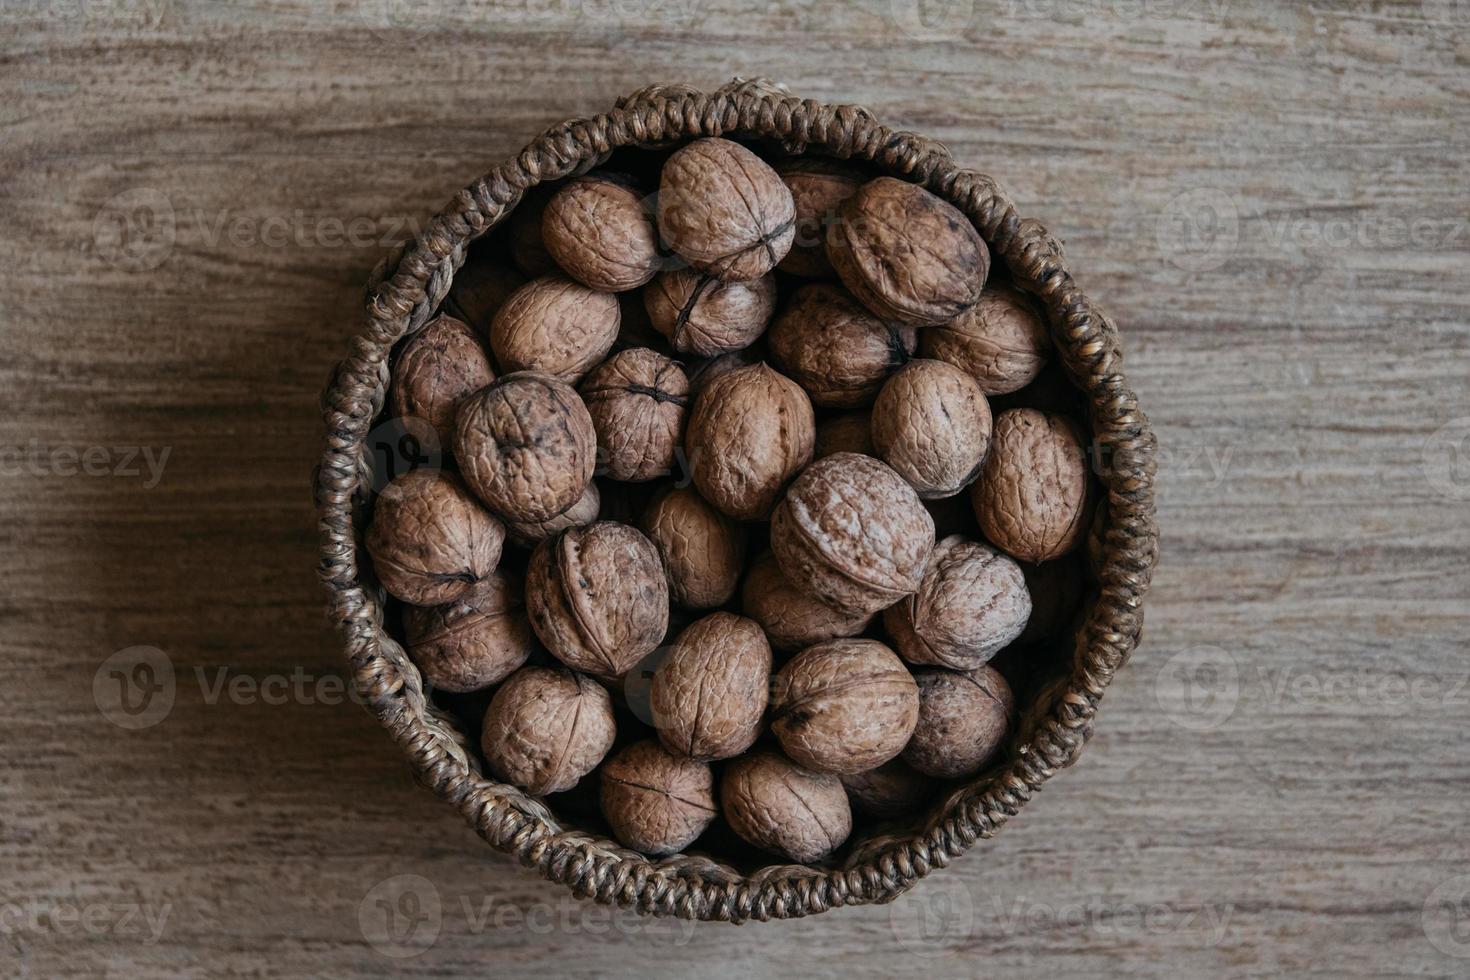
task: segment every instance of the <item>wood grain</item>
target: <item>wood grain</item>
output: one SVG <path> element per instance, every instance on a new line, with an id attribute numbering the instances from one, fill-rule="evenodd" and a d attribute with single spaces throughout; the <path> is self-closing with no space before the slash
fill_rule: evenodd
<path id="1" fill-rule="evenodd" d="M 367 3 L 18 0 L 0 11 L 0 542 L 0 653 L 10 668 L 0 734 L 0 971 L 9 976 L 753 976 L 797 971 L 816 976 L 1464 976 L 1470 965 L 1470 462 L 1470 183 L 1470 8 L 1461 0 L 1293 5 L 1206 0 L 1115 5 L 1083 0 L 735 4 L 728 0 Z M 309 478 L 318 447 L 317 392 L 352 332 L 362 280 L 381 255 L 458 189 L 547 125 L 655 80 L 717 85 L 733 74 L 767 74 L 816 99 L 865 103 L 884 121 L 940 138 L 1064 238 L 1073 267 L 1123 329 L 1130 374 L 1164 446 L 1159 505 L 1164 544 L 1143 647 L 1113 687 L 1088 753 L 1002 834 L 891 905 L 740 928 L 644 920 L 575 901 L 484 847 L 450 810 L 411 784 L 394 746 L 341 691 L 342 661 L 321 612 Z M 126 731 L 100 712 L 93 682 L 111 654 L 140 645 L 164 651 L 176 677 L 173 707 L 157 725 Z M 437 939 L 425 950 L 370 943 L 361 922 L 406 891 L 439 906 Z M 151 210 L 160 221 L 119 235 L 118 215 Z M 168 454 L 157 479 L 130 446 Z"/>

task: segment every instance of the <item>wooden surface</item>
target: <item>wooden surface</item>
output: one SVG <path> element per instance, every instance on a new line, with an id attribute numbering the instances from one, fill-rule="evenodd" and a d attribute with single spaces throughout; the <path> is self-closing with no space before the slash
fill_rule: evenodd
<path id="1" fill-rule="evenodd" d="M 8 668 L 0 735 L 0 976 L 821 976 L 1466 976 L 1470 971 L 1470 267 L 1470 6 L 1461 0 L 1366 4 L 1048 0 L 751 4 L 673 0 L 335 5 L 278 0 L 6 0 L 0 18 L 0 478 L 0 654 Z M 339 645 L 324 625 L 308 477 L 318 450 L 317 392 L 353 330 L 361 283 L 380 255 L 458 189 L 545 126 L 657 79 L 716 86 L 733 74 L 767 74 L 816 99 L 865 103 L 884 121 L 943 139 L 961 162 L 990 172 L 1066 242 L 1073 268 L 1123 330 L 1131 379 L 1160 434 L 1162 551 L 1143 647 L 1112 688 L 1089 750 L 1000 835 L 894 904 L 744 928 L 645 920 L 578 902 L 492 852 L 410 778 L 394 748 L 365 712 L 342 696 Z M 174 674 L 171 710 L 119 715 L 117 669 L 139 664 L 141 645 Z M 401 943 L 374 932 L 387 907 L 413 912 Z"/>

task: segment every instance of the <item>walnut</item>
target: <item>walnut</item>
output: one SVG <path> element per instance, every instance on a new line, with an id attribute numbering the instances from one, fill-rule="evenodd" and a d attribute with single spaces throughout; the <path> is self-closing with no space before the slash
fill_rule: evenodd
<path id="1" fill-rule="evenodd" d="M 649 540 L 634 528 L 613 522 L 602 521 L 583 527 L 569 529 L 539 544 L 532 555 L 526 578 L 526 601 L 533 629 L 552 654 L 571 668 L 608 678 L 621 676 L 658 645 L 666 632 L 669 610 L 668 590 L 658 553 Z"/>
<path id="2" fill-rule="evenodd" d="M 1024 561 L 1039 562 L 1059 557 L 1074 548 L 1084 531 L 1089 484 L 1089 475 L 1081 433 L 1069 419 L 1031 409 L 1011 409 L 996 417 L 991 448 L 980 477 L 971 490 L 971 501 L 984 536 L 1001 549 Z"/>
<path id="3" fill-rule="evenodd" d="M 650 704 L 654 726 L 662 743 L 672 751 L 700 760 L 724 759 L 738 755 L 753 745 L 759 733 L 770 690 L 772 654 L 768 641 L 757 622 L 728 612 L 715 612 L 699 620 L 680 633 L 668 655 L 653 676 Z"/>
<path id="4" fill-rule="evenodd" d="M 733 595 L 744 564 L 746 546 L 744 529 L 705 501 L 693 488 L 670 488 L 655 500 L 642 517 L 641 527 L 653 542 L 661 555 L 673 601 L 686 607 L 705 609 L 721 606 Z"/>
<path id="5" fill-rule="evenodd" d="M 395 478 L 378 497 L 372 522 L 365 535 L 365 545 L 382 586 L 393 596 L 411 605 L 432 606 L 457 599 L 494 571 L 499 561 L 504 537 L 504 527 L 473 498 L 458 477 L 446 472 L 414 470 Z"/>
<path id="6" fill-rule="evenodd" d="M 820 861 L 842 844 L 851 833 L 852 815 L 842 784 L 836 776 L 807 770 L 776 753 L 763 750 L 740 757 L 727 765 L 720 782 L 721 809 L 729 825 L 739 837 L 756 847 L 804 863 Z"/>
<path id="7" fill-rule="evenodd" d="M 616 732 L 611 696 L 595 681 L 564 668 L 531 667 L 516 670 L 495 692 L 484 718 L 481 745 L 490 770 L 496 778 L 539 796 L 567 790 L 594 769 L 611 748 Z"/>
<path id="8" fill-rule="evenodd" d="M 654 328 L 667 339 L 676 351 L 706 358 L 750 346 L 764 332 L 776 306 L 776 284 L 773 276 L 764 276 L 749 282 L 727 282 L 687 269 L 675 269 L 660 273 L 644 291 L 645 306 Z"/>
<path id="9" fill-rule="evenodd" d="M 1031 613 L 1024 630 L 1018 639 L 1018 643 L 1036 643 L 1062 636 L 1072 624 L 1083 597 L 1085 584 L 1082 558 L 1075 553 L 1062 558 L 1036 565 L 1028 564 L 1021 566 L 1032 605 Z"/>
<path id="10" fill-rule="evenodd" d="M 947 202 L 916 185 L 890 177 L 880 177 L 863 185 L 843 206 L 841 218 L 827 239 L 827 255 L 844 284 L 863 304 L 879 317 L 917 326 L 932 325 L 954 319 L 977 302 L 990 268 L 989 249 L 967 217 Z"/>
<path id="11" fill-rule="evenodd" d="M 913 678 L 899 657 L 881 642 L 862 639 L 839 639 L 822 642 L 799 653 L 776 674 L 771 693 L 772 730 L 788 757 L 809 768 L 846 774 L 868 771 L 899 755 L 908 741 L 919 715 L 919 693 Z"/>
<path id="12" fill-rule="evenodd" d="M 783 575 L 773 554 L 767 552 L 753 563 L 742 589 L 742 608 L 744 613 L 759 622 L 773 645 L 782 651 L 795 651 L 829 639 L 852 637 L 866 630 L 873 617 L 868 613 L 852 614 L 830 607 L 796 589 Z"/>
<path id="13" fill-rule="evenodd" d="M 604 474 L 615 480 L 642 482 L 671 474 L 682 437 L 688 399 L 688 380 L 680 366 L 671 359 L 646 348 L 634 348 L 617 353 L 592 371 L 579 388 L 598 436 L 599 463 Z"/>
<path id="14" fill-rule="evenodd" d="M 765 360 L 765 344 L 759 340 L 748 347 L 699 361 L 690 372 L 691 396 L 695 396 L 705 386 L 716 378 L 742 367 L 746 367 L 758 364 Z"/>
<path id="15" fill-rule="evenodd" d="M 943 361 L 919 359 L 900 369 L 883 387 L 873 408 L 872 439 L 878 455 L 914 487 L 922 499 L 952 497 L 977 478 L 990 443 L 992 420 L 988 402 L 978 386 L 965 372 Z"/>
<path id="16" fill-rule="evenodd" d="M 847 452 L 871 456 L 876 454 L 871 437 L 871 421 L 869 411 L 863 410 L 830 417 L 817 423 L 816 430 L 814 458 L 820 459 L 841 452 Z"/>
<path id="17" fill-rule="evenodd" d="M 534 278 L 558 272 L 558 266 L 547 249 L 542 237 L 542 229 L 545 210 L 555 191 L 554 187 L 539 185 L 526 193 L 507 220 L 507 233 L 511 255 L 517 267 L 526 275 Z"/>
<path id="18" fill-rule="evenodd" d="M 686 434 L 686 451 L 693 481 L 703 496 L 722 512 L 739 520 L 765 521 L 785 485 L 813 456 L 815 414 L 803 389 L 763 363 L 726 373 L 705 385 L 697 396 Z"/>
<path id="19" fill-rule="evenodd" d="M 491 323 L 494 315 L 514 291 L 526 283 L 526 277 L 518 271 L 487 256 L 478 256 L 473 249 L 465 263 L 455 276 L 444 304 L 445 309 L 464 321 L 483 339 L 488 341 Z"/>
<path id="20" fill-rule="evenodd" d="M 916 675 L 920 700 L 917 724 L 901 758 L 919 772 L 939 778 L 962 778 L 975 774 L 995 756 L 1004 741 L 1015 706 L 1014 698 L 1005 678 L 987 665 L 971 672 L 923 671 Z"/>
<path id="21" fill-rule="evenodd" d="M 888 606 L 917 589 L 934 540 L 933 521 L 912 488 L 895 472 L 877 459 L 850 453 L 839 453 L 812 463 L 794 482 L 772 516 L 771 546 L 786 578 L 823 603 L 855 615 L 871 614 Z"/>
<path id="22" fill-rule="evenodd" d="M 584 493 L 573 506 L 555 516 L 539 521 L 518 522 L 512 521 L 505 522 L 507 534 L 514 543 L 524 548 L 533 548 L 540 542 L 568 528 L 582 526 L 597 521 L 601 512 L 601 494 L 595 481 L 589 481 Z"/>
<path id="23" fill-rule="evenodd" d="M 652 857 L 680 852 L 701 835 L 717 815 L 713 774 L 708 764 L 670 753 L 657 740 L 649 739 L 628 746 L 605 763 L 600 775 L 602 808 L 615 837 L 623 844 Z"/>
<path id="24" fill-rule="evenodd" d="M 840 287 L 822 282 L 799 287 L 782 313 L 773 321 L 768 339 L 772 360 L 787 374 L 800 383 L 816 406 L 849 408 L 870 403 L 891 373 L 905 364 L 916 348 L 917 338 L 913 328 L 889 324 L 868 313 Z"/>
<path id="25" fill-rule="evenodd" d="M 697 269 L 727 281 L 755 280 L 771 271 L 790 249 L 794 234 L 794 205 L 791 192 L 771 167 L 742 145 L 718 137 L 692 141 L 671 155 L 662 169 L 658 205 L 658 226 L 665 243 Z"/>
<path id="26" fill-rule="evenodd" d="M 984 290 L 975 305 L 952 320 L 921 331 L 920 348 L 922 356 L 952 363 L 972 377 L 986 395 L 999 395 L 1017 391 L 1035 379 L 1045 365 L 1051 353 L 1051 344 L 1047 328 L 1031 301 L 1015 289 L 1002 287 Z"/>
<path id="27" fill-rule="evenodd" d="M 583 496 L 596 464 L 596 436 L 588 411 L 574 390 L 554 377 L 532 372 L 519 372 L 502 377 L 463 402 L 457 418 L 454 451 L 466 482 L 483 501 L 504 518 L 519 522 L 545 521 L 567 510 Z"/>
<path id="28" fill-rule="evenodd" d="M 981 666 L 1022 634 L 1033 608 L 1021 567 L 1013 560 L 981 543 L 954 536 L 941 540 L 933 549 L 918 591 L 888 609 L 884 614 L 885 628 L 902 655 L 908 662 L 966 670 Z"/>
<path id="29" fill-rule="evenodd" d="M 524 610 L 520 583 L 496 571 L 451 602 L 430 608 L 410 607 L 405 611 L 404 624 L 410 654 L 428 682 L 435 688 L 454 693 L 473 692 L 499 682 L 526 661 L 533 648 L 532 634 Z"/>
<path id="30" fill-rule="evenodd" d="M 531 281 L 511 295 L 492 320 L 490 336 L 491 346 L 499 366 L 507 372 L 532 370 L 551 375 L 573 385 L 608 354 L 619 333 L 620 307 L 614 294 L 595 291 L 569 279 L 557 276 L 548 276 Z"/>
<path id="31" fill-rule="evenodd" d="M 824 278 L 834 276 L 835 272 L 825 253 L 825 240 L 830 226 L 836 223 L 842 204 L 857 191 L 862 182 L 856 169 L 824 160 L 807 158 L 784 164 L 777 171 L 792 193 L 795 216 L 795 233 L 792 249 L 777 267 L 790 274 L 811 278 Z"/>
<path id="32" fill-rule="evenodd" d="M 662 265 L 651 207 L 646 206 L 646 198 L 627 176 L 599 173 L 576 178 L 563 186 L 551 199 L 543 215 L 542 236 L 547 252 L 568 275 L 591 289 L 617 293 L 636 288 L 649 281 Z"/>
<path id="33" fill-rule="evenodd" d="M 936 785 L 933 779 L 913 769 L 898 757 L 877 768 L 866 772 L 840 776 L 851 802 L 858 808 L 879 819 L 894 819 L 914 812 L 923 806 L 935 792 Z"/>
<path id="34" fill-rule="evenodd" d="M 395 417 L 418 417 L 428 422 L 438 437 L 440 446 L 448 446 L 452 438 L 456 411 L 464 398 L 491 383 L 495 376 L 482 342 L 464 322 L 442 314 L 427 325 L 405 345 L 395 364 L 389 394 L 391 410 Z"/>

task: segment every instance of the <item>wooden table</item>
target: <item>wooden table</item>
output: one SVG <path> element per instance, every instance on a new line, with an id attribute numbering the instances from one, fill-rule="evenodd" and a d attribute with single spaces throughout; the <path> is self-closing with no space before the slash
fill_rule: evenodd
<path id="1" fill-rule="evenodd" d="M 15 0 L 0 15 L 0 530 L 5 546 L 0 651 L 10 671 L 0 723 L 0 972 L 7 976 L 823 976 L 1464 976 L 1470 973 L 1470 311 L 1470 4 L 1460 0 L 1368 4 L 1064 0 L 735 4 L 673 0 L 325 5 L 295 0 Z M 716 86 L 732 75 L 772 75 L 812 98 L 866 104 L 884 121 L 939 137 L 1063 237 L 1074 269 L 1123 330 L 1130 376 L 1160 434 L 1162 552 L 1143 646 L 1112 688 L 1089 751 L 999 836 L 894 904 L 747 927 L 650 921 L 577 902 L 482 845 L 453 812 L 413 785 L 392 743 L 344 693 L 339 646 L 323 619 L 309 479 L 320 439 L 316 394 L 356 325 L 361 284 L 372 265 L 458 189 L 554 120 L 595 111 L 654 78 Z M 426 952 L 366 939 L 360 919 L 407 893 L 439 909 L 437 939 Z M 122 711 L 116 685 L 174 674 L 174 696 Z"/>

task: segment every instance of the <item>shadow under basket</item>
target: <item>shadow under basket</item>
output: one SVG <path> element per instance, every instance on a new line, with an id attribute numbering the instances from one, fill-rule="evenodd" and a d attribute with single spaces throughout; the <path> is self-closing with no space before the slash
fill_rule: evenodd
<path id="1" fill-rule="evenodd" d="M 579 895 L 652 914 L 734 922 L 810 915 L 838 906 L 890 901 L 982 839 L 991 838 L 1055 772 L 1073 763 L 1088 737 L 1104 690 L 1137 644 L 1157 543 L 1154 502 L 1155 439 L 1124 376 L 1118 336 L 1111 320 L 1079 289 L 1066 267 L 1062 247 L 1037 221 L 1021 218 L 990 177 L 957 167 L 942 144 L 881 126 L 866 109 L 798 100 L 771 82 L 736 80 L 710 94 L 682 86 L 652 86 L 622 99 L 606 114 L 556 125 L 455 197 L 418 240 L 399 246 L 375 272 L 368 289 L 366 323 L 322 396 L 327 442 L 316 476 L 322 574 L 358 688 L 372 711 L 405 751 L 419 780 L 460 811 L 486 841 Z M 1100 494 L 1090 545 L 1091 586 L 1075 623 L 1016 688 L 1021 717 L 1000 762 L 974 778 L 954 784 L 919 817 L 901 825 L 857 821 L 850 842 L 821 867 L 771 863 L 720 836 L 699 851 L 656 860 L 617 845 L 571 791 L 549 802 L 485 777 L 478 758 L 473 717 L 465 704 L 437 702 L 427 693 L 420 672 L 385 626 L 385 595 L 360 560 L 363 523 L 376 484 L 370 435 L 382 414 L 394 345 L 435 316 L 470 245 L 507 217 L 529 189 L 598 167 L 619 150 L 669 146 L 708 136 L 723 136 L 794 154 L 849 159 L 877 172 L 915 182 L 960 208 L 981 232 L 999 269 L 1043 307 L 1064 375 L 1085 415 Z"/>

